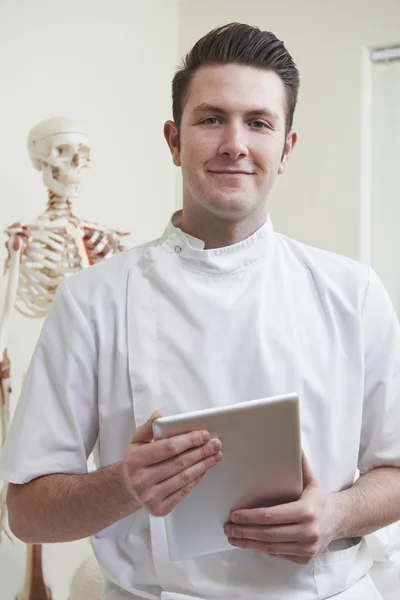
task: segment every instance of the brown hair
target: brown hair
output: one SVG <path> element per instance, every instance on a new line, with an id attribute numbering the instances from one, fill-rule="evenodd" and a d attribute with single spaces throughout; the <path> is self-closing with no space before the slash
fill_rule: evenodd
<path id="1" fill-rule="evenodd" d="M 173 79 L 172 90 L 173 118 L 179 130 L 182 117 L 183 109 L 187 100 L 191 81 L 197 69 L 203 66 L 212 65 L 236 64 L 250 66 L 261 69 L 274 71 L 281 79 L 284 85 L 286 93 L 286 134 L 290 131 L 293 121 L 293 116 L 297 101 L 299 85 L 299 73 L 293 60 L 283 44 L 273 33 L 262 31 L 257 27 L 239 23 L 232 23 L 213 30 L 197 41 L 191 50 L 183 60 Z"/>

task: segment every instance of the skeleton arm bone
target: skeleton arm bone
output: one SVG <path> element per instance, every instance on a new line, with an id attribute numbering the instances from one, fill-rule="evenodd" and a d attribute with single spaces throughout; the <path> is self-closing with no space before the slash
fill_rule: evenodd
<path id="1" fill-rule="evenodd" d="M 9 422 L 9 405 L 11 389 L 10 361 L 7 354 L 7 342 L 12 312 L 16 297 L 19 277 L 20 257 L 23 250 L 23 240 L 17 233 L 14 236 L 10 237 L 6 245 L 9 253 L 9 258 L 7 262 L 8 278 L 6 288 L 4 304 L 0 322 L 0 410 L 1 432 L 1 448 L 4 445 L 7 433 Z M 3 485 L 0 494 L 0 540 L 2 531 L 6 533 L 7 537 L 10 537 L 4 526 L 6 514 L 6 494 L 7 486 Z"/>
<path id="2" fill-rule="evenodd" d="M 19 275 L 20 262 L 20 258 L 23 246 L 23 243 L 18 233 L 9 239 L 7 243 L 7 247 L 9 254 L 9 260 L 7 261 L 8 279 L 5 296 L 3 311 L 0 322 L 0 360 L 2 360 L 3 354 L 6 348 L 10 323 L 11 314 L 13 309 L 17 292 Z"/>

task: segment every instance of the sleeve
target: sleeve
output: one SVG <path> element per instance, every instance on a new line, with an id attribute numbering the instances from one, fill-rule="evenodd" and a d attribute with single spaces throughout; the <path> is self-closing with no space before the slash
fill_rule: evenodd
<path id="1" fill-rule="evenodd" d="M 382 466 L 391 466 L 400 467 L 400 325 L 387 291 L 374 271 L 370 269 L 369 281 L 364 302 L 362 320 L 364 343 L 364 393 L 362 423 L 358 467 L 361 474 Z"/>
<path id="2" fill-rule="evenodd" d="M 28 369 L 14 416 L 0 458 L 0 479 L 13 483 L 22 484 L 43 475 L 58 473 L 82 474 L 87 472 L 87 458 L 92 450 L 98 435 L 97 374 L 97 353 L 93 335 L 88 322 L 65 281 L 59 288 L 49 313 L 45 321 Z"/>

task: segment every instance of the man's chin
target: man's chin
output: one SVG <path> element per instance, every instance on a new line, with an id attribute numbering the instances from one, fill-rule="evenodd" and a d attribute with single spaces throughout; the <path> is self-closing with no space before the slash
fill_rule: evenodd
<path id="1" fill-rule="evenodd" d="M 230 194 L 230 197 L 224 197 L 210 198 L 206 203 L 208 210 L 216 216 L 231 220 L 238 220 L 246 217 L 256 210 L 257 205 L 252 198 L 244 195 Z"/>

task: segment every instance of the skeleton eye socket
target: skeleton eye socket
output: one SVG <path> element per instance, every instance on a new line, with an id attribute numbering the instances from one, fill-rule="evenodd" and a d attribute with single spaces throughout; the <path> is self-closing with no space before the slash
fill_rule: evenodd
<path id="1" fill-rule="evenodd" d="M 55 155 L 58 157 L 64 157 L 66 158 L 73 157 L 75 153 L 75 149 L 72 145 L 63 143 L 55 147 Z"/>

